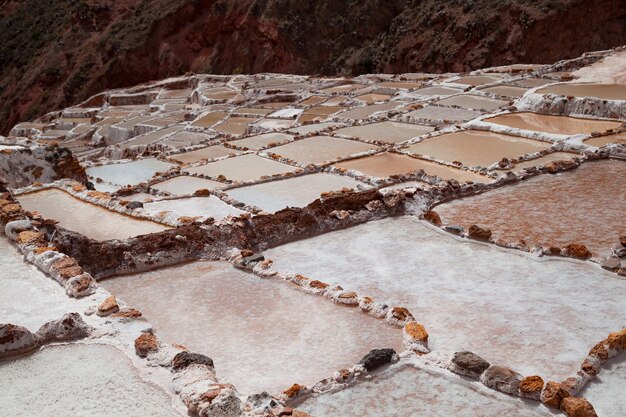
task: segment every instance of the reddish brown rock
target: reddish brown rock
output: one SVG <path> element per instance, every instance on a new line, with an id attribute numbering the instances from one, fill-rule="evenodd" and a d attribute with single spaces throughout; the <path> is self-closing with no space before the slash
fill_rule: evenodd
<path id="1" fill-rule="evenodd" d="M 298 395 L 306 390 L 306 387 L 302 385 L 297 384 L 293 384 L 293 385 L 283 392 L 288 398 L 294 398 L 298 396 Z"/>
<path id="2" fill-rule="evenodd" d="M 142 317 L 142 313 L 139 310 L 131 308 L 124 308 L 117 312 L 112 314 L 111 317 L 117 318 L 121 318 L 134 319 Z"/>
<path id="3" fill-rule="evenodd" d="M 594 356 L 598 358 L 603 361 L 607 361 L 609 354 L 604 344 L 606 342 L 602 341 L 594 346 L 590 351 L 589 354 L 590 356 Z"/>
<path id="4" fill-rule="evenodd" d="M 313 288 L 320 289 L 324 289 L 328 287 L 329 285 L 321 281 L 317 280 L 313 280 L 309 282 L 309 286 Z"/>
<path id="5" fill-rule="evenodd" d="M 565 254 L 571 257 L 584 260 L 588 259 L 592 256 L 591 252 L 587 249 L 585 245 L 577 243 L 572 243 L 565 246 L 564 250 Z"/>
<path id="6" fill-rule="evenodd" d="M 206 197 L 210 196 L 210 191 L 207 189 L 199 189 L 194 192 L 194 196 Z"/>
<path id="7" fill-rule="evenodd" d="M 475 225 L 471 225 L 468 231 L 468 236 L 471 238 L 481 240 L 489 240 L 491 237 L 492 233 L 489 229 L 480 227 L 481 226 Z"/>
<path id="8" fill-rule="evenodd" d="M 394 307 L 391 311 L 391 317 L 396 320 L 403 322 L 411 320 L 414 320 L 414 318 L 408 309 L 404 307 Z"/>
<path id="9" fill-rule="evenodd" d="M 424 215 L 424 219 L 426 220 L 432 224 L 437 226 L 441 226 L 442 225 L 442 221 L 438 213 L 432 210 L 428 210 Z"/>
<path id="10" fill-rule="evenodd" d="M 33 252 L 36 254 L 40 254 L 49 251 L 57 251 L 57 248 L 53 246 L 42 246 L 44 247 L 39 247 L 34 249 Z"/>
<path id="11" fill-rule="evenodd" d="M 478 355 L 468 351 L 463 351 L 455 353 L 448 368 L 451 371 L 457 374 L 475 379 L 478 379 L 482 373 L 486 371 L 490 366 L 491 364 Z"/>
<path id="12" fill-rule="evenodd" d="M 0 323 L 0 359 L 6 358 L 11 356 L 20 355 L 32 351 L 40 346 L 40 340 L 27 329 L 23 327 L 10 324 L 6 324 Z"/>
<path id="13" fill-rule="evenodd" d="M 583 362 L 581 366 L 581 370 L 585 373 L 591 376 L 596 376 L 599 372 L 600 370 L 598 364 L 594 361 L 590 361 L 587 357 Z"/>
<path id="14" fill-rule="evenodd" d="M 102 302 L 98 308 L 97 312 L 98 316 L 104 317 L 110 315 L 119 311 L 119 306 L 114 295 L 111 295 Z"/>
<path id="15" fill-rule="evenodd" d="M 76 184 L 72 186 L 72 190 L 76 192 L 86 191 L 86 187 L 84 185 L 80 184 Z"/>
<path id="16" fill-rule="evenodd" d="M 535 400 L 539 400 L 544 384 L 544 380 L 539 376 L 527 376 L 520 382 L 519 387 L 520 395 L 522 398 L 526 398 Z"/>
<path id="17" fill-rule="evenodd" d="M 540 398 L 543 403 L 548 406 L 555 408 L 559 408 L 563 399 L 569 397 L 570 395 L 566 390 L 562 389 L 561 384 L 553 381 L 549 381 L 545 386 L 541 394 Z"/>
<path id="18" fill-rule="evenodd" d="M 427 345 L 428 341 L 429 335 L 427 331 L 423 325 L 416 322 L 410 322 L 405 325 L 404 330 L 407 336 L 413 340 L 418 341 L 426 345 Z"/>
<path id="19" fill-rule="evenodd" d="M 607 345 L 610 349 L 619 350 L 626 350 L 626 329 L 622 329 L 620 332 L 610 333 L 606 340 Z"/>
<path id="20" fill-rule="evenodd" d="M 21 244 L 31 244 L 44 241 L 44 233 L 30 230 L 26 230 L 28 231 L 23 231 L 18 234 L 16 241 Z"/>
<path id="21" fill-rule="evenodd" d="M 583 398 L 573 397 L 567 397 L 562 400 L 560 408 L 563 410 L 568 417 L 598 417 L 593 407 L 587 400 Z"/>
<path id="22" fill-rule="evenodd" d="M 481 376 L 481 382 L 488 387 L 509 394 L 517 394 L 520 382 L 521 382 L 521 375 L 507 367 L 495 365 L 491 365 Z"/>
<path id="23" fill-rule="evenodd" d="M 159 347 L 159 343 L 157 337 L 150 333 L 142 333 L 135 341 L 134 343 L 136 354 L 141 357 L 146 357 L 149 353 L 157 351 Z"/>
<path id="24" fill-rule="evenodd" d="M 65 284 L 66 293 L 72 297 L 79 298 L 87 296 L 92 294 L 95 292 L 97 285 L 95 281 L 91 275 L 87 273 L 82 273 L 84 274 L 77 275 L 71 278 L 69 278 Z"/>

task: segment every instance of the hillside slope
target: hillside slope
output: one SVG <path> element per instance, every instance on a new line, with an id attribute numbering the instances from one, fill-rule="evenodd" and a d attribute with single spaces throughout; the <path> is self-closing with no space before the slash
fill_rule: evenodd
<path id="1" fill-rule="evenodd" d="M 52 109 L 68 106 L 104 89 L 126 86 L 188 72 L 235 73 L 274 72 L 318 74 L 354 74 L 366 72 L 457 71 L 517 62 L 549 62 L 577 56 L 585 51 L 603 49 L 626 43 L 626 3 L 622 0 L 451 0 L 447 1 L 419 0 L 131 0 L 4 0 L 0 12 L 0 134 L 19 121 L 31 119 Z"/>

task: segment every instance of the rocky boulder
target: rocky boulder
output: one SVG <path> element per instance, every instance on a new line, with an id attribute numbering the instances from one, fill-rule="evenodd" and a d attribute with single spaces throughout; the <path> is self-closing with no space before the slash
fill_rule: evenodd
<path id="1" fill-rule="evenodd" d="M 480 379 L 483 384 L 488 387 L 505 393 L 513 395 L 518 393 L 518 390 L 522 377 L 521 375 L 507 367 L 492 365 L 483 373 Z"/>
<path id="2" fill-rule="evenodd" d="M 560 408 L 569 417 L 598 417 L 593 407 L 587 400 L 583 398 L 573 397 L 567 397 L 562 400 Z"/>
<path id="3" fill-rule="evenodd" d="M 178 371 L 183 369 L 193 364 L 199 364 L 206 365 L 212 368 L 214 367 L 213 360 L 205 355 L 184 351 L 179 353 L 172 359 L 171 364 L 173 370 Z"/>
<path id="4" fill-rule="evenodd" d="M 79 313 L 74 312 L 66 314 L 60 319 L 47 322 L 37 331 L 36 336 L 40 339 L 42 343 L 48 343 L 81 339 L 86 337 L 90 334 L 91 328 L 84 321 Z"/>
<path id="5" fill-rule="evenodd" d="M 520 396 L 523 398 L 531 399 L 536 401 L 540 401 L 540 397 L 544 384 L 544 380 L 539 376 L 528 376 L 521 381 L 519 385 Z"/>
<path id="6" fill-rule="evenodd" d="M 438 213 L 432 210 L 428 210 L 424 215 L 424 219 L 436 226 L 440 226 L 442 225 L 442 221 Z"/>
<path id="7" fill-rule="evenodd" d="M 37 349 L 41 343 L 38 337 L 25 328 L 17 325 L 0 323 L 0 359 L 3 359 L 12 356 L 24 354 Z"/>
<path id="8" fill-rule="evenodd" d="M 157 351 L 159 347 L 159 343 L 157 338 L 154 334 L 145 332 L 141 334 L 135 341 L 134 344 L 136 354 L 141 357 L 147 357 L 149 353 Z"/>
<path id="9" fill-rule="evenodd" d="M 489 362 L 488 362 L 479 356 L 469 351 L 463 351 L 461 352 L 456 352 L 453 357 L 450 364 L 448 365 L 448 369 L 453 372 L 460 375 L 469 377 L 478 380 L 481 374 L 487 370 L 490 366 Z"/>
<path id="10" fill-rule="evenodd" d="M 577 243 L 572 243 L 565 246 L 564 250 L 564 254 L 571 257 L 583 260 L 589 259 L 593 254 L 587 249 L 585 245 Z"/>
<path id="11" fill-rule="evenodd" d="M 545 385 L 540 397 L 541 402 L 548 406 L 555 408 L 559 408 L 563 399 L 568 397 L 571 395 L 565 390 L 564 390 L 558 382 L 550 381 Z"/>
<path id="12" fill-rule="evenodd" d="M 489 229 L 481 227 L 477 225 L 471 225 L 469 228 L 468 233 L 468 237 L 479 240 L 489 240 L 491 237 L 492 233 Z"/>
<path id="13" fill-rule="evenodd" d="M 381 367 L 398 361 L 399 358 L 395 350 L 390 348 L 383 349 L 376 349 L 372 350 L 359 361 L 359 364 L 363 365 L 366 370 L 370 372 L 377 369 Z"/>

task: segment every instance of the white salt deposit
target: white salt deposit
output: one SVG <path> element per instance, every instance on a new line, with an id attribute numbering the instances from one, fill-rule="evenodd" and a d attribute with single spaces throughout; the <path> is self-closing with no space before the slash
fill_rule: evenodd
<path id="1" fill-rule="evenodd" d="M 104 184 L 93 182 L 97 190 L 104 191 L 109 191 L 109 189 L 105 189 L 101 186 L 107 186 L 115 188 L 120 188 L 127 185 L 135 185 L 150 179 L 158 172 L 165 172 L 175 165 L 160 161 L 156 159 L 143 159 L 121 164 L 110 164 L 101 166 L 91 167 L 86 169 L 87 175 L 96 179 L 99 178 L 108 184 Z"/>
<path id="2" fill-rule="evenodd" d="M 60 416 L 85 417 L 127 417 L 142 416 L 169 417 L 181 415 L 173 408 L 171 399 L 165 392 L 141 379 L 129 360 L 122 352 L 111 346 L 74 344 L 47 347 L 32 355 L 9 362 L 0 362 L 0 400 L 3 415 L 14 417 L 56 417 Z"/>
<path id="3" fill-rule="evenodd" d="M 237 216 L 243 212 L 225 203 L 215 196 L 209 196 L 207 197 L 196 197 L 158 201 L 148 203 L 144 203 L 144 209 L 156 213 L 167 211 L 174 213 L 176 217 L 181 217 L 186 216 L 190 217 L 199 216 L 205 218 L 212 217 L 217 221 L 229 215 Z"/>
<path id="4" fill-rule="evenodd" d="M 626 290 L 626 282 L 594 265 L 572 261 L 533 258 L 520 252 L 475 242 L 462 242 L 411 217 L 402 217 L 378 221 L 277 247 L 264 253 L 282 271 L 292 271 L 355 291 L 395 305 L 405 305 L 429 331 L 431 348 L 452 352 L 463 350 L 473 351 L 492 363 L 506 365 L 525 375 L 537 375 L 558 380 L 573 375 L 591 347 L 609 333 L 623 328 L 626 324 L 623 295 Z"/>

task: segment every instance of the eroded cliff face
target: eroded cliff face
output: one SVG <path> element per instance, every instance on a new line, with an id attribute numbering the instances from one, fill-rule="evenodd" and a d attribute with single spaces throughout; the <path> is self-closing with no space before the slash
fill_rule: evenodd
<path id="1" fill-rule="evenodd" d="M 550 62 L 579 55 L 586 50 L 597 50 L 626 43 L 626 3 L 619 0 L 546 0 L 532 2 L 483 0 L 442 2 L 433 0 L 417 1 L 383 0 L 356 1 L 236 0 L 128 0 L 123 2 L 107 0 L 27 0 L 22 2 L 6 0 L 0 13 L 0 131 L 5 133 L 16 123 L 83 100 L 96 92 L 189 72 L 218 73 L 275 72 L 317 74 L 354 74 L 367 72 L 460 71 L 516 62 Z"/>

